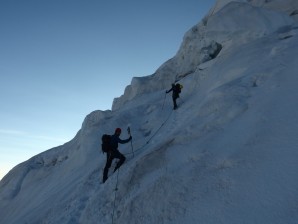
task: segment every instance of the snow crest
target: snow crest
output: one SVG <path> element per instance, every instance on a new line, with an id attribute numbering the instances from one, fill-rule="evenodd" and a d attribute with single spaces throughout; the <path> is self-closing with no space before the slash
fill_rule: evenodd
<path id="1" fill-rule="evenodd" d="M 135 77 L 125 91 L 124 95 L 114 100 L 113 111 L 95 111 L 86 116 L 81 129 L 70 142 L 37 155 L 12 169 L 0 182 L 0 223 L 8 224 L 29 223 L 113 223 L 160 223 L 169 224 L 192 223 L 215 223 L 232 224 L 247 223 L 264 224 L 297 223 L 298 182 L 296 178 L 298 167 L 298 145 L 297 141 L 298 125 L 297 103 L 298 25 L 293 12 L 298 9 L 296 1 L 253 1 L 228 1 L 218 1 L 202 21 L 187 31 L 176 55 L 165 63 L 152 75 L 144 77 Z M 129 125 L 133 137 L 131 143 L 119 145 L 119 149 L 127 159 L 117 174 L 111 171 L 116 166 L 113 162 L 107 181 L 102 185 L 102 172 L 106 162 L 106 155 L 101 152 L 101 135 L 105 133 L 112 134 L 117 126 L 122 128 L 121 139 L 129 138 L 126 129 Z M 178 109 L 173 111 L 172 98 L 164 93 L 174 81 L 179 81 L 184 87 L 178 101 Z"/>
<path id="2" fill-rule="evenodd" d="M 124 94 L 118 98 L 114 99 L 112 110 L 116 110 L 120 108 L 135 97 L 145 93 L 149 93 L 168 88 L 171 84 L 192 73 L 197 69 L 199 65 L 213 59 L 219 55 L 222 49 L 229 49 L 233 45 L 240 45 L 269 34 L 276 32 L 280 29 L 288 28 L 293 26 L 294 20 L 287 11 L 277 7 L 279 4 L 271 4 L 267 5 L 266 1 L 252 1 L 250 4 L 245 1 L 218 1 L 212 11 L 199 23 L 190 29 L 185 35 L 182 43 L 176 55 L 171 59 L 166 62 L 152 75 L 145 77 L 137 77 L 133 78 L 131 83 L 125 90 Z M 287 1 L 289 5 L 298 8 L 297 2 Z M 268 8 L 261 7 L 265 4 Z"/>

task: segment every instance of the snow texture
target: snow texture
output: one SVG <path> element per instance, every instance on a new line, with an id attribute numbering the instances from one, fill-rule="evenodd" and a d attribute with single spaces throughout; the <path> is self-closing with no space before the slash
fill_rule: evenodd
<path id="1" fill-rule="evenodd" d="M 199 23 L 186 32 L 181 45 L 175 56 L 163 64 L 154 74 L 144 77 L 134 77 L 122 96 L 114 99 L 112 111 L 95 111 L 86 116 L 81 129 L 71 141 L 35 156 L 12 169 L 0 182 L 0 224 L 41 223 L 111 223 L 178 224 L 182 223 L 263 224 L 298 223 L 298 181 L 295 177 L 298 169 L 298 103 L 298 72 L 298 25 L 297 21 L 298 5 L 296 0 L 257 0 L 243 1 L 219 0 Z M 105 183 L 101 183 L 106 157 L 101 151 L 101 135 L 105 133 L 112 134 L 116 126 L 124 129 L 120 138 L 128 138 L 125 129 L 131 127 L 133 141 L 118 148 L 128 158 L 118 173 L 109 172 L 109 178 Z M 176 80 L 184 86 L 178 102 L 178 109 L 174 111 L 170 94 L 164 94 Z"/>

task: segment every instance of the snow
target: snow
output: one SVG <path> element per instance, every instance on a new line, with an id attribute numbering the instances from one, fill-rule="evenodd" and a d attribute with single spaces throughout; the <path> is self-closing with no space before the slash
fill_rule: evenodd
<path id="1" fill-rule="evenodd" d="M 70 142 L 42 153 L 15 167 L 0 181 L 0 223 L 113 223 L 213 223 L 235 224 L 244 223 L 298 223 L 298 182 L 296 178 L 298 151 L 297 135 L 298 129 L 297 101 L 298 97 L 297 85 L 298 81 L 297 71 L 298 27 L 297 21 L 290 11 L 298 10 L 297 1 L 274 1 L 218 1 L 202 21 L 186 32 L 182 44 L 174 57 L 165 63 L 152 75 L 134 78 L 122 96 L 114 100 L 112 111 L 95 111 L 86 116 L 81 129 Z M 101 183 L 106 156 L 100 152 L 101 134 L 112 133 L 117 126 L 123 129 L 122 139 L 129 137 L 124 130 L 131 126 L 134 154 L 130 144 L 120 145 L 119 149 L 128 158 L 118 173 L 112 174 L 111 167 L 108 182 Z M 164 94 L 175 80 L 184 86 L 178 102 L 179 108 L 174 111 L 170 94 Z"/>

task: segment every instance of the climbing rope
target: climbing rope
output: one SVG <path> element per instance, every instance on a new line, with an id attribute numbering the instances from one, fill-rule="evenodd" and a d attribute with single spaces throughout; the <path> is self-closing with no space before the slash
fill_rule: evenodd
<path id="1" fill-rule="evenodd" d="M 169 114 L 165 121 L 161 124 L 161 125 L 155 132 L 147 141 L 145 144 L 136 150 L 133 151 L 136 152 L 142 149 L 148 144 L 149 144 L 149 143 L 156 135 L 160 130 L 166 123 L 169 119 L 170 118 L 173 111 L 173 109 Z M 133 153 L 127 153 L 124 155 L 129 155 Z"/>
<path id="2" fill-rule="evenodd" d="M 136 150 L 130 153 L 124 154 L 126 155 L 133 154 L 135 152 L 140 150 L 146 146 L 159 131 L 165 124 L 169 119 L 173 111 L 171 111 L 169 115 L 166 119 L 157 130 L 149 139 L 143 146 Z M 116 198 L 118 187 L 119 171 L 120 167 L 117 172 L 116 182 L 114 198 L 113 205 L 112 220 L 112 224 L 114 224 L 114 218 L 116 202 Z"/>
<path id="3" fill-rule="evenodd" d="M 166 98 L 167 93 L 165 93 L 165 96 L 163 101 L 162 110 L 163 110 Z"/>
<path id="4" fill-rule="evenodd" d="M 131 153 L 127 153 L 123 155 L 128 155 L 133 154 L 134 157 L 134 153 L 141 150 L 142 149 L 147 145 L 148 145 L 150 141 L 154 138 L 161 129 L 167 122 L 171 116 L 173 112 L 173 110 L 172 109 L 168 116 L 160 126 L 151 137 L 147 140 L 145 144 L 136 150 L 133 150 L 133 147 Z M 114 217 L 116 202 L 116 196 L 118 188 L 119 170 L 120 169 L 118 169 L 116 181 L 115 193 L 114 197 L 113 206 L 112 220 L 112 224 L 114 224 Z M 130 130 L 130 128 L 128 128 L 128 132 L 130 136 L 131 135 Z M 163 101 L 163 105 L 164 107 L 164 103 Z M 184 76 L 182 79 L 185 78 Z M 165 102 L 165 99 L 164 100 Z M 163 107 L 162 108 L 163 110 Z M 132 148 L 132 145 L 131 146 Z"/>
<path id="5" fill-rule="evenodd" d="M 118 168 L 116 182 L 116 186 L 114 190 L 115 190 L 114 198 L 113 207 L 112 220 L 112 224 L 114 224 L 114 216 L 115 208 L 116 196 L 118 188 L 118 184 L 119 170 L 121 168 Z"/>
<path id="6" fill-rule="evenodd" d="M 149 139 L 145 144 L 136 150 L 133 151 L 136 152 L 144 148 L 155 136 L 160 130 L 167 122 L 171 116 L 173 112 L 173 110 L 171 110 L 171 111 L 166 119 L 156 131 Z M 175 83 L 179 81 L 180 81 L 185 78 L 189 75 L 194 73 L 195 72 L 191 73 L 190 73 L 183 77 L 178 80 L 175 81 Z M 196 80 L 196 83 L 193 88 L 195 88 L 191 91 L 192 93 L 197 85 L 198 85 L 198 77 Z M 166 96 L 166 93 L 165 96 L 162 108 L 163 109 L 164 104 Z M 134 153 L 127 153 L 124 155 L 129 155 Z M 180 96 L 180 100 L 183 102 L 184 102 L 181 98 Z"/>
<path id="7" fill-rule="evenodd" d="M 148 145 L 150 141 L 154 138 L 161 129 L 167 122 L 171 116 L 173 112 L 173 110 L 172 109 L 168 116 L 161 125 L 155 132 L 147 141 L 145 144 L 136 150 L 133 150 L 132 141 L 131 143 L 132 151 L 131 153 L 127 153 L 124 155 L 128 155 L 133 154 L 134 157 L 134 153 L 141 150 L 142 149 L 147 145 Z M 119 171 L 120 167 L 117 172 L 116 182 L 114 198 L 113 205 L 112 220 L 112 224 L 114 224 L 114 218 L 116 202 L 117 193 L 118 189 Z M 193 86 L 193 90 L 191 91 L 192 93 L 198 84 L 198 82 L 199 76 L 197 76 L 195 85 Z M 178 80 L 174 81 L 176 82 L 180 81 L 189 75 L 187 73 L 187 75 L 183 77 Z M 165 96 L 162 107 L 162 111 L 163 109 L 166 97 L 166 93 Z M 130 128 L 128 128 L 128 132 L 130 136 L 131 135 L 130 130 Z M 181 100 L 183 101 L 182 98 Z"/>

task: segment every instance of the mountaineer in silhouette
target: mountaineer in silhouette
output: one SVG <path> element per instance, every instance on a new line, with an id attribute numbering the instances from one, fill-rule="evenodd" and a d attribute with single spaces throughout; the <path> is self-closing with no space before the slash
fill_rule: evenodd
<path id="1" fill-rule="evenodd" d="M 181 89 L 184 87 L 180 84 L 178 83 L 174 84 L 176 83 L 173 83 L 171 89 L 166 91 L 166 94 L 172 91 L 173 92 L 172 94 L 173 104 L 174 108 L 172 109 L 176 110 L 178 108 L 176 100 L 179 98 L 179 94 L 181 93 Z"/>
<path id="2" fill-rule="evenodd" d="M 104 169 L 103 176 L 103 184 L 108 178 L 108 173 L 109 169 L 111 166 L 113 159 L 119 159 L 116 166 L 114 170 L 114 173 L 123 164 L 126 158 L 123 154 L 119 152 L 118 147 L 118 143 L 123 144 L 127 143 L 132 140 L 132 139 L 131 135 L 128 139 L 124 140 L 121 140 L 120 137 L 121 133 L 121 129 L 116 127 L 114 135 L 108 135 L 104 134 L 102 137 L 102 148 L 103 152 L 106 152 L 107 156 L 106 164 Z"/>

